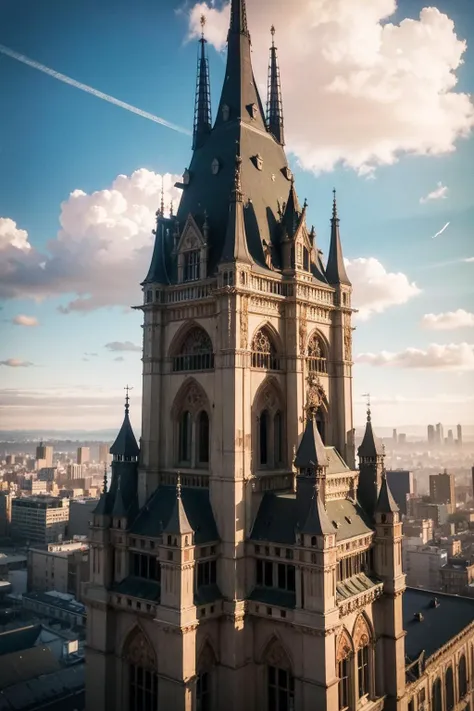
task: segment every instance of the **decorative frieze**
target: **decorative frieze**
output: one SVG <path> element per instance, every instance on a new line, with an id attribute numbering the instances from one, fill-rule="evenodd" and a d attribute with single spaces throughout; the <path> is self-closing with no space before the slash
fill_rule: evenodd
<path id="1" fill-rule="evenodd" d="M 383 594 L 383 584 L 380 583 L 369 590 L 352 597 L 338 604 L 339 613 L 339 617 L 342 618 L 356 611 L 364 608 L 371 604 Z"/>

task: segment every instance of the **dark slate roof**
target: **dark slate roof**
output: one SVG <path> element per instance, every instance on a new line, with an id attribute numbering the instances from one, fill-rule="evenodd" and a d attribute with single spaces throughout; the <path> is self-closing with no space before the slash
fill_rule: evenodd
<path id="1" fill-rule="evenodd" d="M 9 654 L 2 657 L 0 665 L 0 689 L 4 689 L 12 685 L 29 680 L 41 675 L 51 673 L 60 669 L 60 665 L 58 661 L 50 648 L 43 646 L 36 646 Z"/>
<path id="2" fill-rule="evenodd" d="M 397 504 L 394 499 L 389 487 L 387 478 L 385 473 L 382 478 L 382 482 L 376 507 L 375 511 L 378 513 L 395 513 L 399 512 L 399 508 Z"/>
<path id="3" fill-rule="evenodd" d="M 119 476 L 117 490 L 115 494 L 113 506 L 111 516 L 118 518 L 122 518 L 127 516 L 127 507 L 124 501 L 121 484 L 121 480 Z"/>
<path id="4" fill-rule="evenodd" d="M 337 583 L 336 588 L 336 593 L 337 601 L 341 602 L 349 598 L 371 589 L 383 583 L 373 578 L 368 577 L 365 573 L 360 573 Z"/>
<path id="5" fill-rule="evenodd" d="M 352 285 L 346 273 L 341 243 L 339 226 L 340 222 L 337 213 L 336 197 L 334 193 L 333 213 L 331 223 L 331 234 L 330 247 L 326 270 L 326 277 L 330 285 L 336 285 L 343 284 L 348 286 Z"/>
<path id="6" fill-rule="evenodd" d="M 0 656 L 31 648 L 35 645 L 42 628 L 41 625 L 31 625 L 20 628 L 0 633 Z"/>
<path id="7" fill-rule="evenodd" d="M 125 416 L 120 430 L 115 441 L 110 448 L 110 453 L 113 455 L 117 455 L 127 457 L 138 457 L 140 451 L 129 420 L 128 407 L 126 406 Z"/>
<path id="8" fill-rule="evenodd" d="M 49 701 L 47 708 L 53 711 L 71 711 L 82 708 L 80 693 L 84 691 L 85 675 L 85 663 L 81 663 L 16 684 L 2 690 L 0 697 L 0 711 L 17 711 L 22 708 L 31 711 L 40 708 Z"/>
<path id="9" fill-rule="evenodd" d="M 350 471 L 350 469 L 344 461 L 338 451 L 334 447 L 330 446 L 326 446 L 325 449 L 328 463 L 327 474 L 329 475 L 346 473 Z"/>
<path id="10" fill-rule="evenodd" d="M 312 498 L 307 518 L 300 530 L 301 533 L 309 535 L 323 535 L 334 534 L 336 530 L 335 526 L 329 519 L 325 508 L 321 500 L 319 493 L 316 493 Z"/>
<path id="11" fill-rule="evenodd" d="M 411 660 L 415 660 L 423 650 L 428 658 L 474 621 L 474 599 L 411 588 L 407 588 L 403 595 L 403 620 L 404 628 L 407 633 L 405 640 L 406 654 Z M 416 613 L 422 613 L 423 621 L 418 621 L 415 617 Z M 435 597 L 440 604 L 436 607 L 433 603 Z"/>
<path id="12" fill-rule="evenodd" d="M 111 507 L 112 502 L 109 496 L 108 492 L 103 492 L 100 497 L 96 507 L 95 507 L 93 511 L 93 515 L 107 515 L 110 513 Z"/>
<path id="13" fill-rule="evenodd" d="M 160 601 L 161 593 L 161 587 L 160 583 L 156 581 L 129 576 L 120 582 L 113 585 L 112 588 L 113 592 L 124 595 L 152 601 L 156 603 Z"/>
<path id="14" fill-rule="evenodd" d="M 222 599 L 222 594 L 217 584 L 209 584 L 211 585 L 202 586 L 198 588 L 194 595 L 194 604 L 199 605 L 210 604 Z"/>
<path id="15" fill-rule="evenodd" d="M 358 449 L 359 456 L 366 457 L 375 457 L 378 455 L 382 455 L 384 451 L 383 444 L 375 434 L 374 434 L 371 420 L 369 412 L 364 436 L 361 444 Z"/>
<path id="16" fill-rule="evenodd" d="M 140 511 L 131 528 L 131 533 L 153 538 L 161 536 L 164 528 L 171 516 L 176 499 L 176 488 L 171 486 L 160 486 Z M 208 489 L 182 488 L 181 497 L 185 512 L 194 535 L 196 545 L 219 540 L 219 538 L 210 502 Z"/>
<path id="17" fill-rule="evenodd" d="M 328 464 L 328 458 L 315 419 L 312 418 L 307 420 L 305 429 L 297 451 L 294 464 L 296 468 L 302 469 L 318 467 L 326 467 Z"/>
<path id="18" fill-rule="evenodd" d="M 273 588 L 259 587 L 255 587 L 249 597 L 248 599 L 270 605 L 274 605 L 291 609 L 296 607 L 296 596 L 295 592 L 280 590 Z"/>
<path id="19" fill-rule="evenodd" d="M 171 515 L 163 530 L 164 533 L 178 534 L 181 535 L 194 533 L 186 514 L 180 494 L 177 493 Z"/>
<path id="20" fill-rule="evenodd" d="M 255 540 L 259 540 L 291 545 L 295 543 L 295 536 L 298 517 L 295 494 L 276 494 L 269 492 L 263 496 L 253 527 L 250 538 Z M 366 520 L 365 514 L 357 503 L 344 498 L 344 500 L 331 500 L 327 502 L 326 509 L 328 520 L 337 523 L 336 534 L 336 540 L 340 541 L 368 534 L 372 532 Z"/>

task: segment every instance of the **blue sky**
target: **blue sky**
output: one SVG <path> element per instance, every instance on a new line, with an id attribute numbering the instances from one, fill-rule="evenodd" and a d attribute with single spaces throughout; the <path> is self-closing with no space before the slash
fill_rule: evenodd
<path id="1" fill-rule="evenodd" d="M 323 0 L 304 0 L 299 18 L 287 0 L 264 3 L 247 0 L 257 82 L 265 84 L 270 23 L 277 25 L 290 157 L 300 198 L 307 197 L 309 220 L 315 224 L 320 248 L 327 254 L 332 187 L 337 186 L 344 249 L 361 313 L 356 322 L 354 384 L 356 424 L 363 422 L 363 393 L 370 391 L 380 425 L 418 425 L 432 421 L 473 423 L 474 262 L 464 261 L 474 256 L 474 153 L 472 97 L 474 93 L 474 14 L 469 0 L 434 2 L 438 12 L 420 16 L 425 4 L 416 0 L 400 0 L 393 14 L 394 0 L 374 0 L 374 13 L 359 13 L 355 23 L 342 14 L 358 5 L 352 0 L 332 4 L 333 17 L 322 18 Z M 190 138 L 91 96 L 0 53 L 0 82 L 5 110 L 0 113 L 0 219 L 4 219 L 0 245 L 16 270 L 2 291 L 0 367 L 3 427 L 109 427 L 121 419 L 117 409 L 126 382 L 134 384 L 135 423 L 139 426 L 140 352 L 126 349 L 141 344 L 141 315 L 126 306 L 140 301 L 139 285 L 151 248 L 148 220 L 158 206 L 159 174 L 180 174 L 190 161 Z M 197 45 L 192 35 L 201 7 L 157 0 L 84 0 L 79 4 L 58 0 L 4 0 L 0 6 L 0 44 L 112 96 L 186 128 L 192 128 Z M 91 225 L 91 214 L 112 209 L 106 193 L 119 175 L 127 176 L 118 187 L 129 203 L 143 201 L 143 211 L 117 223 L 107 212 L 108 252 L 97 257 L 95 250 L 105 227 Z M 218 2 L 207 14 L 213 105 L 215 111 L 226 64 L 222 43 L 225 11 Z M 292 42 L 324 53 L 308 69 Z M 303 9 L 318 14 L 318 23 L 298 39 L 298 20 L 305 26 Z M 326 90 L 335 75 L 346 82 L 338 97 Z M 357 83 L 368 66 L 370 80 L 357 97 Z M 18 315 L 36 319 L 37 327 L 12 323 Z M 76 303 L 83 291 L 92 293 L 90 304 Z M 129 248 L 133 239 L 143 252 L 135 259 Z M 63 202 L 63 237 L 57 243 Z M 8 241 L 23 240 L 23 249 L 12 248 Z M 388 22 L 395 26 L 395 40 L 389 38 Z M 401 72 L 394 69 L 401 55 L 404 62 Z M 431 237 L 449 222 L 444 234 Z M 69 198 L 76 189 L 85 196 Z"/>

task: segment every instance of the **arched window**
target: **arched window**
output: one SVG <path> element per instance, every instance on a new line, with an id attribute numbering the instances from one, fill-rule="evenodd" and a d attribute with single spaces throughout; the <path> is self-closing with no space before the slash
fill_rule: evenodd
<path id="1" fill-rule="evenodd" d="M 343 711 L 349 707 L 350 703 L 350 660 L 349 655 L 338 661 L 338 670 L 339 684 L 338 688 L 339 710 Z"/>
<path id="2" fill-rule="evenodd" d="M 158 680 L 155 657 L 153 651 L 149 642 L 141 631 L 136 631 L 132 636 L 130 641 L 125 650 L 125 660 L 128 666 L 128 690 L 129 696 L 127 708 L 131 711 L 142 711 L 145 709 L 156 709 L 158 706 Z"/>
<path id="3" fill-rule="evenodd" d="M 204 329 L 197 326 L 190 330 L 182 343 L 178 353 L 173 357 L 172 366 L 174 372 L 178 372 L 212 370 L 214 367 L 214 358 L 212 342 L 209 336 Z"/>
<path id="4" fill-rule="evenodd" d="M 260 329 L 255 335 L 252 342 L 252 367 L 267 370 L 280 370 L 280 360 L 270 337 L 264 329 Z"/>
<path id="5" fill-rule="evenodd" d="M 268 465 L 268 441 L 269 419 L 268 413 L 265 409 L 260 415 L 259 424 L 259 445 L 260 465 Z"/>
<path id="6" fill-rule="evenodd" d="M 309 253 L 307 249 L 305 248 L 303 248 L 303 268 L 305 271 L 309 271 Z"/>
<path id="7" fill-rule="evenodd" d="M 453 667 L 449 666 L 446 672 L 445 679 L 446 706 L 447 711 L 453 711 L 455 703 L 454 688 Z"/>
<path id="8" fill-rule="evenodd" d="M 359 648 L 357 654 L 358 687 L 358 696 L 361 698 L 370 693 L 370 687 L 369 648 L 368 644 L 366 644 Z"/>
<path id="9" fill-rule="evenodd" d="M 191 452 L 192 430 L 192 426 L 191 413 L 188 411 L 184 411 L 181 415 L 179 422 L 179 449 L 178 458 L 180 463 L 191 464 Z"/>
<path id="10" fill-rule="evenodd" d="M 467 679 L 467 669 L 466 658 L 464 654 L 462 654 L 459 660 L 458 675 L 459 697 L 461 700 L 466 695 L 468 690 Z"/>
<path id="11" fill-rule="evenodd" d="M 442 704 L 441 685 L 441 681 L 438 677 L 434 682 L 432 686 L 432 696 L 431 711 L 442 711 Z"/>
<path id="12" fill-rule="evenodd" d="M 210 673 L 206 671 L 197 674 L 196 691 L 196 711 L 211 711 L 211 686 Z"/>
<path id="13" fill-rule="evenodd" d="M 294 707 L 294 678 L 289 670 L 269 665 L 267 668 L 267 707 L 268 711 L 293 711 Z"/>
<path id="14" fill-rule="evenodd" d="M 309 339 L 307 351 L 307 365 L 309 373 L 327 373 L 327 360 L 325 356 L 325 351 L 323 343 L 317 333 L 313 333 Z"/>
<path id="15" fill-rule="evenodd" d="M 278 410 L 274 417 L 274 461 L 275 465 L 283 464 L 283 438 L 282 415 Z"/>
<path id="16" fill-rule="evenodd" d="M 210 433 L 209 428 L 209 417 L 206 411 L 203 410 L 199 413 L 197 421 L 197 427 L 198 463 L 203 464 L 209 463 L 209 437 Z"/>

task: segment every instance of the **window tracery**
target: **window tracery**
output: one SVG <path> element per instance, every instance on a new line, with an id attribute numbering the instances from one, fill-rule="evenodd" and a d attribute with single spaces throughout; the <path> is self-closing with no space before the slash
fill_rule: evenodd
<path id="1" fill-rule="evenodd" d="M 280 468 L 284 466 L 286 457 L 285 453 L 283 403 L 270 379 L 266 384 L 257 397 L 255 406 L 256 424 L 252 434 L 257 445 L 256 450 L 256 464 L 258 469 L 267 469 Z"/>
<path id="2" fill-rule="evenodd" d="M 172 417 L 175 428 L 175 446 L 173 456 L 176 465 L 191 468 L 207 469 L 210 461 L 210 446 L 211 426 L 209 405 L 204 391 L 194 380 L 190 380 L 181 390 L 178 394 L 172 409 Z"/>
<path id="3" fill-rule="evenodd" d="M 280 370 L 280 360 L 271 339 L 268 334 L 264 329 L 259 329 L 255 335 L 252 342 L 252 367 L 260 369 L 271 370 Z"/>
<path id="4" fill-rule="evenodd" d="M 214 356 L 212 342 L 206 331 L 199 326 L 195 326 L 189 332 L 182 343 L 178 354 L 173 357 L 173 372 L 188 372 L 204 370 L 212 370 L 214 367 Z"/>
<path id="5" fill-rule="evenodd" d="M 157 708 L 158 700 L 158 679 L 156 667 L 156 658 L 151 645 L 141 630 L 133 632 L 125 650 L 125 660 L 128 666 L 129 688 L 129 701 L 128 708 L 132 711 L 141 711 L 144 709 L 150 709 Z"/>
<path id="6" fill-rule="evenodd" d="M 327 373 L 327 359 L 325 356 L 325 350 L 321 339 L 317 333 L 313 333 L 309 339 L 307 351 L 307 362 L 309 373 Z"/>

